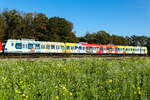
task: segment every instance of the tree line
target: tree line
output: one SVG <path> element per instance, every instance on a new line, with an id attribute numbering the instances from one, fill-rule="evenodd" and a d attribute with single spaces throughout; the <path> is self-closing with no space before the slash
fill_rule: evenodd
<path id="1" fill-rule="evenodd" d="M 41 13 L 22 13 L 18 11 L 14 10 L 7 10 L 0 13 L 0 39 L 1 41 L 9 39 L 17 39 L 26 38 L 38 40 L 43 41 L 50 41 L 67 42 L 74 42 L 76 41 L 76 37 L 74 33 L 73 31 L 72 33 L 73 25 L 73 24 L 65 19 L 64 18 L 56 17 L 48 18 L 45 14 Z"/>
<path id="2" fill-rule="evenodd" d="M 77 37 L 73 31 L 73 24 L 69 21 L 64 18 L 56 17 L 54 17 L 48 18 L 45 14 L 41 13 L 23 13 L 16 10 L 6 10 L 0 13 L 0 40 L 3 41 L 9 39 L 20 39 L 24 38 L 33 39 L 41 41 L 45 41 L 70 42 L 85 42 L 95 44 L 109 44 L 120 45 L 139 46 L 145 46 L 150 47 L 150 37 L 144 36 L 138 36 L 134 35 L 130 36 L 125 36 L 111 35 L 105 31 L 100 31 L 93 33 L 91 33 L 87 32 L 85 36 L 79 37 Z"/>
<path id="3" fill-rule="evenodd" d="M 108 33 L 104 31 L 99 31 L 95 33 L 86 33 L 86 35 L 82 37 L 79 37 L 79 41 L 82 41 L 87 42 L 93 44 L 111 44 L 118 45 L 133 46 L 147 46 L 149 44 L 150 38 L 150 37 L 144 36 L 138 36 L 134 35 L 130 36 L 125 36 L 111 35 Z"/>

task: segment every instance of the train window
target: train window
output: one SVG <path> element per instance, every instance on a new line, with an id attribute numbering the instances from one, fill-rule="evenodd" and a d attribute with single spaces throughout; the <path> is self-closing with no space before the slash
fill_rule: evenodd
<path id="1" fill-rule="evenodd" d="M 114 48 L 112 48 L 112 51 L 114 51 Z"/>
<path id="2" fill-rule="evenodd" d="M 99 51 L 99 47 L 97 47 L 97 51 Z"/>
<path id="3" fill-rule="evenodd" d="M 126 51 L 128 51 L 128 48 L 126 48 Z"/>
<path id="4" fill-rule="evenodd" d="M 96 51 L 96 47 L 92 47 L 94 51 L 95 49 Z"/>
<path id="5" fill-rule="evenodd" d="M 64 46 L 61 46 L 61 49 L 64 50 L 65 50 Z"/>
<path id="6" fill-rule="evenodd" d="M 104 51 L 106 51 L 106 47 L 104 47 Z"/>
<path id="7" fill-rule="evenodd" d="M 32 49 L 33 48 L 33 44 L 28 44 L 28 49 Z"/>
<path id="8" fill-rule="evenodd" d="M 57 51 L 59 48 L 58 44 L 56 47 Z"/>
<path id="9" fill-rule="evenodd" d="M 120 51 L 120 48 L 118 48 L 118 51 Z"/>
<path id="10" fill-rule="evenodd" d="M 89 50 L 89 47 L 86 47 L 86 50 Z"/>
<path id="11" fill-rule="evenodd" d="M 55 46 L 53 45 L 52 44 L 51 49 L 55 49 Z"/>
<path id="12" fill-rule="evenodd" d="M 130 48 L 127 50 L 130 51 Z"/>
<path id="13" fill-rule="evenodd" d="M 67 50 L 71 49 L 70 48 L 70 46 L 67 46 Z"/>
<path id="14" fill-rule="evenodd" d="M 110 51 L 112 51 L 112 48 L 110 48 Z"/>
<path id="15" fill-rule="evenodd" d="M 120 51 L 123 51 L 122 47 L 121 49 L 120 47 Z"/>
<path id="16" fill-rule="evenodd" d="M 15 45 L 13 44 L 15 43 L 11 43 L 11 46 Z"/>
<path id="17" fill-rule="evenodd" d="M 115 48 L 115 52 L 116 51 L 119 49 Z"/>
<path id="18" fill-rule="evenodd" d="M 77 48 L 79 47 L 75 46 L 75 50 L 79 49 Z"/>
<path id="19" fill-rule="evenodd" d="M 22 44 L 22 47 L 25 48 L 25 44 Z"/>
<path id="20" fill-rule="evenodd" d="M 16 43 L 15 47 L 17 48 L 15 49 L 22 49 L 22 43 Z"/>
<path id="21" fill-rule="evenodd" d="M 123 48 L 123 51 L 125 51 L 125 48 Z"/>
<path id="22" fill-rule="evenodd" d="M 40 49 L 40 44 L 35 44 L 35 49 Z"/>
<path id="23" fill-rule="evenodd" d="M 79 46 L 79 50 L 82 50 L 82 48 L 83 47 Z"/>
<path id="24" fill-rule="evenodd" d="M 90 46 L 90 50 L 93 50 L 92 46 L 91 48 Z"/>
<path id="25" fill-rule="evenodd" d="M 85 47 L 83 47 L 83 50 L 85 50 Z"/>
<path id="26" fill-rule="evenodd" d="M 71 46 L 71 50 L 75 49 L 73 48 L 75 47 Z"/>
<path id="27" fill-rule="evenodd" d="M 46 49 L 50 49 L 50 45 L 46 45 Z"/>
<path id="28" fill-rule="evenodd" d="M 101 48 L 101 51 L 103 51 L 103 48 Z"/>
<path id="29" fill-rule="evenodd" d="M 45 45 L 41 45 L 41 49 L 45 49 Z"/>
<path id="30" fill-rule="evenodd" d="M 109 48 L 106 49 L 109 51 Z"/>

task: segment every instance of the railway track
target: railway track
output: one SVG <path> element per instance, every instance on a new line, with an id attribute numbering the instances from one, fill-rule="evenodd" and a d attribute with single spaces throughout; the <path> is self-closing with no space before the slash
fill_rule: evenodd
<path id="1" fill-rule="evenodd" d="M 136 58 L 140 58 L 138 57 L 142 58 L 146 58 L 150 56 L 146 55 L 92 55 L 88 54 L 84 55 L 78 54 L 72 55 L 74 54 L 1 54 L 0 57 L 2 59 L 6 59 L 13 58 L 17 59 L 22 58 L 32 58 L 30 59 L 39 58 L 132 58 L 130 57 L 134 58 L 132 57 Z"/>

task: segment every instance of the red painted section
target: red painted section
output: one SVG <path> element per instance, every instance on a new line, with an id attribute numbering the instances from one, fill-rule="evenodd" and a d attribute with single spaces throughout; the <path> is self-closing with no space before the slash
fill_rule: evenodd
<path id="1" fill-rule="evenodd" d="M 0 41 L 0 52 L 2 52 L 2 43 Z"/>
<path id="2" fill-rule="evenodd" d="M 104 45 L 90 44 L 81 44 L 87 47 L 89 47 L 89 51 L 91 47 L 92 48 L 94 48 L 95 47 L 100 49 L 95 51 L 97 52 L 95 53 L 105 54 L 103 53 L 108 54 L 118 54 L 118 46 L 116 45 Z M 116 49 L 117 47 L 117 51 Z M 114 51 L 113 52 L 113 50 L 114 50 Z"/>

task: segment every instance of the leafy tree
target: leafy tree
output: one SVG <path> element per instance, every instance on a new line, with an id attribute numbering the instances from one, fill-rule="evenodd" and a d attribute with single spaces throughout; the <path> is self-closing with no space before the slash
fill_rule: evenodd
<path id="1" fill-rule="evenodd" d="M 147 42 L 147 39 L 149 39 L 145 36 L 137 36 L 137 40 L 139 45 L 142 46 L 146 46 Z"/>
<path id="2" fill-rule="evenodd" d="M 1 16 L 0 17 L 0 40 L 3 41 L 4 40 L 5 32 L 4 34 L 5 25 L 3 20 Z"/>
<path id="3" fill-rule="evenodd" d="M 47 37 L 48 35 L 48 40 L 53 41 L 57 41 L 68 42 L 72 42 L 76 41 L 76 37 L 74 33 L 73 31 L 72 33 L 73 25 L 72 23 L 68 21 L 63 18 L 55 17 L 53 17 L 49 19 L 48 28 L 47 27 L 48 31 L 48 33 Z"/>
<path id="4" fill-rule="evenodd" d="M 97 43 L 96 42 L 96 33 L 90 34 L 91 33 L 86 33 L 85 37 L 84 37 L 86 41 L 87 42 L 93 44 Z"/>
<path id="5" fill-rule="evenodd" d="M 34 33 L 34 38 L 38 40 L 47 40 L 48 36 L 47 38 L 47 31 L 48 19 L 45 14 L 39 13 L 41 14 L 37 14 L 34 19 L 34 24 L 33 28 L 36 29 L 32 32 L 34 32 L 33 35 Z"/>
<path id="6" fill-rule="evenodd" d="M 96 39 L 98 44 L 109 44 L 111 42 L 111 38 L 109 34 L 110 33 L 108 33 L 104 31 L 98 31 L 96 34 Z"/>
<path id="7" fill-rule="evenodd" d="M 6 33 L 5 38 L 5 39 L 9 39 L 10 38 L 15 39 L 23 37 L 22 36 L 22 16 L 19 14 L 20 13 L 15 10 L 10 10 L 12 11 L 6 11 L 2 13 L 3 18 L 6 24 L 5 35 Z"/>
<path id="8" fill-rule="evenodd" d="M 25 13 L 23 17 L 24 18 L 23 21 L 23 27 L 24 25 L 23 30 L 23 37 L 21 38 L 24 38 L 35 39 L 35 35 L 33 34 L 37 33 L 35 31 L 34 23 L 34 19 L 35 13 Z"/>
<path id="9" fill-rule="evenodd" d="M 111 37 L 111 43 L 117 45 L 125 45 L 125 38 L 121 36 L 113 35 Z"/>

